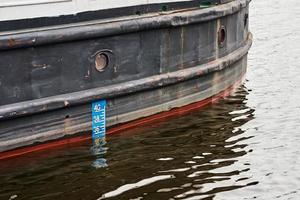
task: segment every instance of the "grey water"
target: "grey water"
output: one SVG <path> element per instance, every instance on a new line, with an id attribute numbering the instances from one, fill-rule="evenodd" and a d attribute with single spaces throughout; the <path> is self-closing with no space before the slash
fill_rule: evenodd
<path id="1" fill-rule="evenodd" d="M 300 199 L 300 38 L 300 0 L 252 0 L 250 10 L 250 26 L 255 39 L 248 57 L 248 70 L 245 82 L 234 94 L 217 103 L 195 112 L 159 123 L 136 129 L 121 134 L 109 136 L 105 145 L 95 154 L 91 153 L 91 146 L 90 142 L 35 153 L 0 163 L 0 199 L 40 199 L 47 200 L 54 199 L 75 200 L 84 199 L 88 200 L 105 199 L 190 199 L 238 200 L 249 199 L 283 200 Z"/>

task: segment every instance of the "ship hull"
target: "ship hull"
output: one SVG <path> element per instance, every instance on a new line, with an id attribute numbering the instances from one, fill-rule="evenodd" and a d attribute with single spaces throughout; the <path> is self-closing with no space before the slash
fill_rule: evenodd
<path id="1" fill-rule="evenodd" d="M 18 31 L 0 36 L 0 82 L 1 86 L 0 113 L 0 152 L 10 151 L 15 149 L 70 137 L 79 134 L 88 134 L 91 129 L 91 103 L 100 100 L 106 100 L 107 104 L 106 113 L 106 122 L 107 128 L 118 127 L 130 122 L 165 113 L 181 107 L 185 107 L 200 102 L 212 102 L 216 97 L 231 88 L 245 76 L 247 65 L 247 54 L 252 42 L 252 37 L 248 30 L 248 0 L 237 0 L 203 9 L 191 9 L 129 17 L 119 19 L 82 22 L 78 23 Z M 104 69 L 98 70 L 96 58 L 98 54 L 104 54 L 108 62 Z"/>

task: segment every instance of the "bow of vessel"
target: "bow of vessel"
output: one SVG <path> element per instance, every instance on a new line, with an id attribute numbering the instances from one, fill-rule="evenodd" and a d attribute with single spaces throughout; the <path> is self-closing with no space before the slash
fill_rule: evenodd
<path id="1" fill-rule="evenodd" d="M 76 141 L 69 138 L 75 137 L 88 138 L 88 134 L 91 129 L 91 103 L 100 100 L 106 100 L 106 125 L 109 133 L 115 132 L 154 121 L 201 107 L 225 95 L 241 81 L 247 70 L 247 54 L 252 42 L 252 36 L 249 30 L 249 0 L 239 0 L 153 1 L 116 0 L 107 2 L 90 0 L 29 0 L 23 1 L 5 0 L 0 3 L 0 156 L 4 158 L 32 151 L 50 143 L 64 144 L 61 140 Z"/>

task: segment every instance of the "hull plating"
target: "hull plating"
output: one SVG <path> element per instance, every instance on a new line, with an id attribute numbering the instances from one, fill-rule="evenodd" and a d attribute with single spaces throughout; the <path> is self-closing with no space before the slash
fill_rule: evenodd
<path id="1" fill-rule="evenodd" d="M 89 131 L 91 127 L 90 103 L 98 99 L 107 99 L 107 125 L 110 127 L 205 100 L 220 93 L 230 87 L 245 74 L 247 63 L 247 53 L 251 45 L 252 39 L 248 31 L 248 0 L 237 0 L 229 3 L 201 10 L 182 11 L 174 13 L 167 13 L 163 16 L 142 17 L 134 19 L 126 19 L 114 22 L 88 23 L 65 27 L 54 27 L 37 31 L 30 31 L 0 36 L 0 86 L 0 152 L 38 143 L 61 138 L 72 135 L 76 133 Z M 95 67 L 95 53 L 105 50 L 109 52 L 109 64 L 103 72 L 99 72 Z M 225 30 L 225 38 L 220 38 L 220 30 Z"/>

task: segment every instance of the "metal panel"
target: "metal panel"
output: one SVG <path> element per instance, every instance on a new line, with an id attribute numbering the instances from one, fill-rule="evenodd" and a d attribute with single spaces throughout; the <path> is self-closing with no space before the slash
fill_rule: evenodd
<path id="1" fill-rule="evenodd" d="M 22 19 L 28 18 L 47 17 L 51 17 L 63 15 L 71 15 L 83 12 L 101 10 L 117 8 L 135 6 L 140 5 L 144 5 L 154 3 L 179 2 L 190 1 L 192 0 L 128 0 L 92 0 L 2 0 L 0 3 L 0 21 Z"/>

